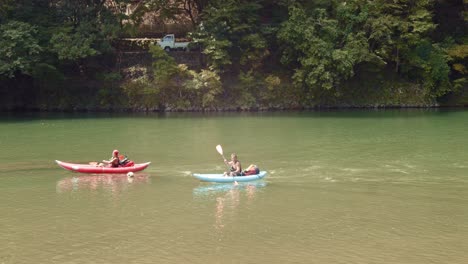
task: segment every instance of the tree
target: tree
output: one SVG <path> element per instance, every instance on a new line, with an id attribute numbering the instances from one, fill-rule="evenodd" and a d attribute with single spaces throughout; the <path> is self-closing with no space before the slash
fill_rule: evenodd
<path id="1" fill-rule="evenodd" d="M 111 52 L 113 49 L 111 45 L 112 41 L 117 38 L 121 29 L 118 17 L 107 8 L 104 0 L 85 1 L 85 0 L 76 1 L 67 0 L 56 2 L 55 7 L 64 24 L 52 35 L 50 42 L 51 48 L 61 60 L 75 61 L 101 54 Z"/>
<path id="2" fill-rule="evenodd" d="M 30 75 L 34 66 L 38 61 L 38 57 L 42 49 L 38 44 L 38 41 L 35 36 L 37 32 L 36 28 L 27 23 L 16 21 L 10 21 L 6 24 L 0 25 L 0 76 L 5 76 L 8 78 L 12 78 L 19 74 L 23 74 Z"/>
<path id="3" fill-rule="evenodd" d="M 417 46 L 420 41 L 424 41 L 429 37 L 429 33 L 433 31 L 436 26 L 432 21 L 432 17 L 431 10 L 433 1 L 429 0 L 401 0 L 391 1 L 379 0 L 369 4 L 370 16 L 366 24 L 366 28 L 369 33 L 369 42 L 373 50 L 386 61 L 394 63 L 395 71 L 399 73 L 401 64 L 408 63 L 407 58 L 412 49 Z"/>
<path id="4" fill-rule="evenodd" d="M 435 27 L 431 13 L 432 1 L 426 0 L 406 0 L 384 1 L 351 0 L 344 2 L 335 2 L 327 8 L 319 8 L 305 9 L 300 5 L 294 5 L 290 8 L 289 19 L 282 24 L 278 37 L 283 43 L 283 53 L 282 60 L 284 64 L 293 68 L 292 78 L 294 83 L 302 87 L 310 97 L 325 92 L 332 95 L 340 95 L 338 89 L 343 82 L 353 77 L 360 65 L 367 64 L 384 72 L 386 65 L 393 65 L 395 72 L 412 80 L 422 83 L 436 95 L 440 95 L 447 91 L 448 77 L 447 57 L 442 46 L 432 42 L 429 35 Z"/>
<path id="5" fill-rule="evenodd" d="M 466 10 L 467 1 L 440 0 L 435 2 L 435 9 L 434 20 L 438 25 L 435 32 L 435 39 L 439 41 L 447 44 L 447 54 L 450 56 L 449 63 L 451 67 L 451 72 L 450 76 L 455 90 L 463 92 L 463 88 L 467 89 L 468 80 L 467 76 L 468 72 L 468 40 L 467 36 L 468 30 L 468 13 Z"/>
<path id="6" fill-rule="evenodd" d="M 75 31 L 70 27 L 62 29 L 62 32 L 58 32 L 53 35 L 50 41 L 51 46 L 52 50 L 56 53 L 59 59 L 62 60 L 74 61 L 82 59 L 99 54 L 101 53 L 93 47 L 93 45 L 97 38 L 97 36 L 89 31 L 89 25 L 80 24 Z"/>
<path id="7" fill-rule="evenodd" d="M 461 44 L 459 45 L 454 45 L 448 50 L 448 54 L 450 57 L 452 68 L 452 76 L 454 84 L 454 88 L 457 89 L 466 88 L 468 81 L 468 44 Z"/>
<path id="8" fill-rule="evenodd" d="M 199 72 L 182 68 L 182 70 L 188 71 L 189 79 L 185 81 L 183 85 L 187 90 L 189 94 L 189 98 L 191 103 L 191 106 L 200 107 L 204 109 L 208 107 L 212 107 L 216 105 L 217 100 L 217 96 L 222 93 L 222 84 L 219 75 L 215 72 L 209 70 L 203 69 Z"/>
<path id="9" fill-rule="evenodd" d="M 378 54 L 387 62 L 393 64 L 395 71 L 412 80 L 421 83 L 430 91 L 433 96 L 440 96 L 450 90 L 449 78 L 448 78 L 450 70 L 448 64 L 449 57 L 444 46 L 433 42 L 430 35 L 435 29 L 436 25 L 433 21 L 433 15 L 434 1 L 428 0 L 400 0 L 392 2 L 380 0 L 370 5 L 369 9 L 372 15 L 367 22 L 366 28 L 371 32 L 369 39 L 373 51 Z"/>
<path id="10" fill-rule="evenodd" d="M 258 63 L 268 55 L 267 44 L 261 32 L 259 12 L 261 5 L 256 1 L 229 0 L 225 1 L 216 0 L 211 2 L 202 14 L 202 21 L 193 36 L 194 41 L 200 43 L 203 47 L 203 52 L 208 56 L 211 71 L 225 72 L 228 71 L 236 75 L 241 70 L 245 71 L 258 66 Z"/>
<path id="11" fill-rule="evenodd" d="M 366 36 L 362 28 L 367 18 L 366 8 L 355 5 L 346 5 L 342 4 L 337 9 L 334 17 L 324 9 L 320 8 L 312 10 L 310 15 L 300 6 L 291 6 L 289 19 L 283 23 L 277 36 L 283 44 L 284 49 L 282 62 L 294 68 L 294 72 L 292 78 L 295 84 L 304 88 L 309 100 L 318 92 L 336 89 L 341 82 L 353 76 L 355 67 L 358 63 L 379 61 L 379 57 L 370 52 Z"/>
<path id="12" fill-rule="evenodd" d="M 185 12 L 190 18 L 194 27 L 198 25 L 199 23 L 200 14 L 202 14 L 204 10 L 208 5 L 210 1 L 208 0 L 178 0 L 182 2 L 183 8 Z"/>
<path id="13" fill-rule="evenodd" d="M 200 15 L 203 11 L 208 5 L 210 1 L 208 0 L 139 0 L 130 18 L 138 24 L 140 23 L 142 18 L 145 13 L 150 12 L 154 12 L 158 13 L 160 19 L 166 20 L 167 19 L 177 20 L 177 16 L 188 16 L 194 28 L 199 24 L 200 20 Z"/>

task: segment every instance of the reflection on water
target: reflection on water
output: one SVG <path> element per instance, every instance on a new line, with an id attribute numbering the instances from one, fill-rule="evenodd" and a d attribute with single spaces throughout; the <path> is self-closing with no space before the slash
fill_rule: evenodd
<path id="1" fill-rule="evenodd" d="M 208 195 L 208 196 L 219 193 L 225 193 L 233 190 L 250 192 L 253 189 L 261 188 L 266 187 L 267 183 L 263 181 L 256 181 L 254 182 L 239 182 L 237 185 L 233 183 L 221 183 L 211 184 L 199 186 L 193 189 L 193 194 L 196 196 L 201 196 Z"/>
<path id="2" fill-rule="evenodd" d="M 193 189 L 193 194 L 200 197 L 207 196 L 216 196 L 216 204 L 214 216 L 215 216 L 215 221 L 214 226 L 217 231 L 222 231 L 225 226 L 225 222 L 226 214 L 235 214 L 242 199 L 249 203 L 252 202 L 255 198 L 257 190 L 266 186 L 266 182 L 262 181 L 256 182 L 242 182 L 238 183 L 212 184 L 205 186 L 200 186 Z M 243 199 L 244 195 L 246 199 Z"/>
<path id="3" fill-rule="evenodd" d="M 150 183 L 150 179 L 149 175 L 134 175 L 133 177 L 129 177 L 125 175 L 112 175 L 90 175 L 74 177 L 69 177 L 62 179 L 57 182 L 56 187 L 57 193 L 71 192 L 75 191 L 84 190 L 93 190 L 104 189 L 109 190 L 114 193 L 128 188 L 132 185 L 137 184 L 146 183 Z"/>

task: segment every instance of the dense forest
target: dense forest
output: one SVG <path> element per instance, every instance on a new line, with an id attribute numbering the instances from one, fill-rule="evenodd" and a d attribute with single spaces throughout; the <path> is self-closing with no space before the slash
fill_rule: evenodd
<path id="1" fill-rule="evenodd" d="M 112 0 L 0 0 L 0 110 L 121 110 L 168 111 L 172 110 L 299 109 L 318 107 L 359 107 L 468 105 L 468 69 L 467 0 L 270 0 Z M 123 40 L 141 36 L 141 26 L 147 13 L 157 14 L 160 20 L 176 24 L 182 20 L 188 21 L 185 37 L 191 39 L 191 45 L 195 51 L 187 52 L 198 57 L 201 65 L 193 66 L 177 62 L 176 56 L 185 56 L 183 52 L 166 52 L 156 45 L 145 45 L 141 48 L 151 56 L 147 67 L 140 71 L 133 67 L 123 69 L 119 63 Z"/>

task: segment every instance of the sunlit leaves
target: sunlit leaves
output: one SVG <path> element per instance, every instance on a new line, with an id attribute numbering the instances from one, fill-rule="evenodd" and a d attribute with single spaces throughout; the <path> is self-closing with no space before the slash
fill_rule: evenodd
<path id="1" fill-rule="evenodd" d="M 84 34 L 80 32 L 69 33 L 70 30 L 65 30 L 64 32 L 60 32 L 53 35 L 50 41 L 53 50 L 57 55 L 60 60 L 68 60 L 72 61 L 81 59 L 85 58 L 99 54 L 97 50 L 92 47 L 93 44 L 96 39 L 96 36 L 92 34 Z"/>
<path id="2" fill-rule="evenodd" d="M 356 23 L 364 23 L 366 14 L 349 15 L 345 9 L 340 9 L 340 17 L 342 20 L 330 17 L 325 9 L 316 9 L 311 14 L 307 14 L 305 10 L 299 7 L 291 7 L 289 20 L 284 23 L 278 34 L 278 38 L 284 43 L 284 50 L 282 61 L 287 64 L 293 65 L 297 65 L 294 71 L 293 78 L 295 84 L 305 87 L 313 93 L 313 90 L 322 89 L 329 90 L 337 86 L 343 81 L 353 76 L 355 65 L 364 61 L 370 61 L 377 57 L 369 53 L 367 40 L 363 32 L 358 32 L 350 35 L 352 28 L 357 27 Z M 338 25 L 348 25 L 343 28 Z"/>
<path id="3" fill-rule="evenodd" d="M 222 93 L 222 86 L 221 82 L 220 77 L 217 73 L 209 70 L 202 70 L 198 72 L 191 70 L 189 72 L 190 78 L 184 83 L 184 87 L 192 94 L 191 99 L 192 105 L 196 106 L 198 105 L 204 108 L 214 106 L 216 103 L 217 96 Z"/>
<path id="4" fill-rule="evenodd" d="M 260 34 L 259 17 L 258 12 L 262 6 L 256 1 L 247 1 L 235 0 L 217 1 L 212 1 L 205 9 L 202 15 L 203 22 L 199 26 L 197 30 L 192 34 L 194 41 L 200 43 L 203 47 L 203 52 L 208 57 L 210 70 L 219 72 L 234 71 L 240 68 L 248 69 L 257 67 L 259 63 L 267 54 L 267 44 L 264 37 Z"/>

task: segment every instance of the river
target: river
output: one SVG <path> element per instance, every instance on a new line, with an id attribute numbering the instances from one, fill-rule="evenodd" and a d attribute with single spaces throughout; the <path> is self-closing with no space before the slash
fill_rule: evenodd
<path id="1" fill-rule="evenodd" d="M 466 263 L 468 256 L 468 110 L 425 110 L 345 111 L 282 113 L 146 114 L 4 114 L 0 117 L 0 263 L 425 263 Z M 152 161 L 151 166 L 131 179 L 124 175 L 89 175 L 70 172 L 58 167 L 53 160 L 85 162 L 107 159 L 116 148 L 136 162 Z M 244 167 L 254 163 L 269 173 L 264 180 L 236 185 L 203 183 L 193 178 L 192 173 L 222 172 L 225 167 L 214 147 L 220 143 L 227 154 L 236 152 Z"/>

